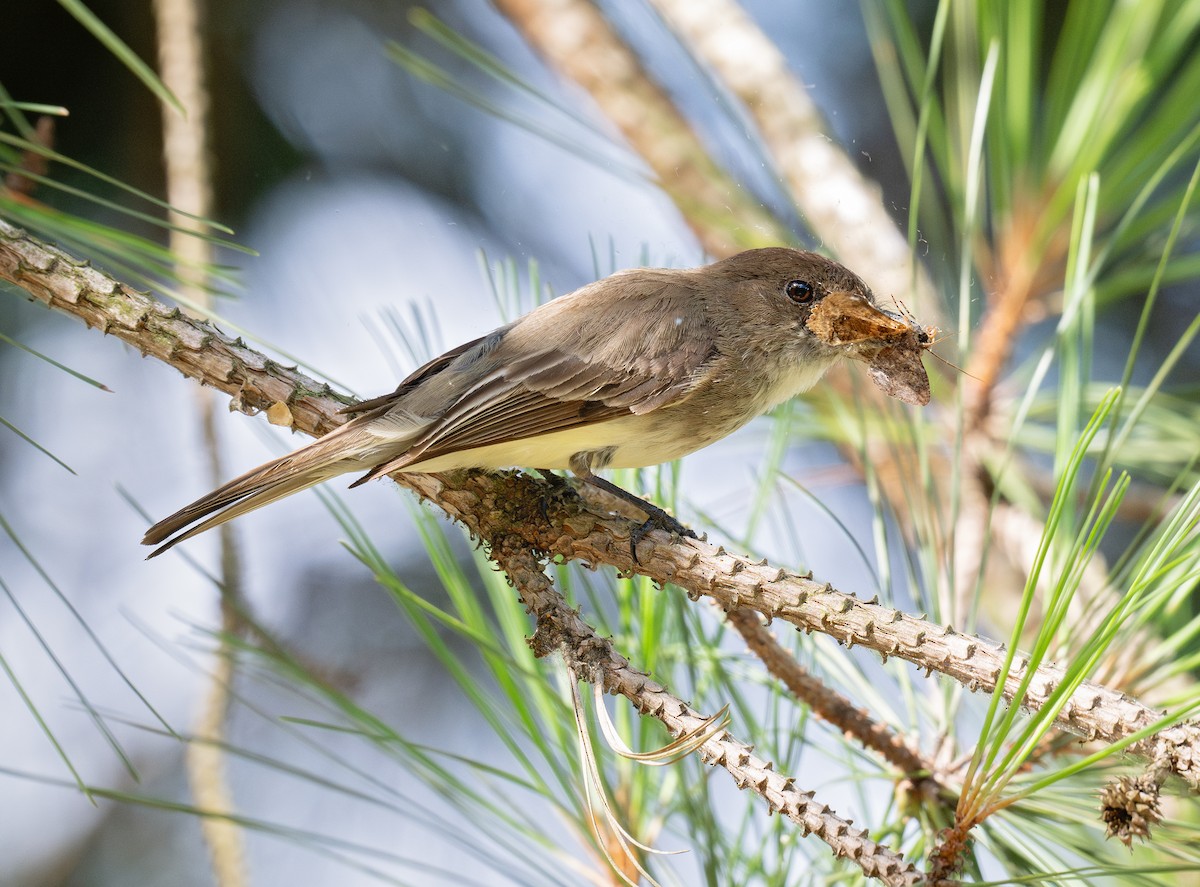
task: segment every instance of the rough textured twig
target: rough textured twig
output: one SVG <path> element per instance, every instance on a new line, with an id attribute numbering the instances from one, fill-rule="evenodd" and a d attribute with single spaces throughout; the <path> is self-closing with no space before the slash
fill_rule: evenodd
<path id="1" fill-rule="evenodd" d="M 683 587 L 692 598 L 708 595 L 726 609 L 749 608 L 807 631 L 821 631 L 850 646 L 856 644 L 952 677 L 974 691 L 990 692 L 1006 656 L 1003 646 L 913 617 L 874 601 L 861 601 L 823 584 L 691 539 L 670 540 L 662 531 L 649 534 L 639 548 L 636 566 L 628 553 L 631 522 L 587 509 L 581 499 L 559 504 L 543 515 L 538 504 L 546 501 L 544 484 L 527 476 L 464 472 L 451 475 L 398 475 L 393 479 L 426 497 L 483 539 L 517 532 L 533 549 L 591 564 L 604 564 Z M 232 407 L 252 414 L 279 404 L 286 404 L 295 428 L 310 434 L 324 434 L 345 420 L 335 412 L 349 401 L 293 368 L 282 366 L 204 322 L 193 320 L 0 220 L 0 276 L 22 287 L 43 304 L 72 315 L 173 366 L 190 377 L 233 395 Z M 1154 723 L 1160 714 L 1136 700 L 1103 686 L 1085 682 L 1058 713 L 1058 726 L 1088 738 L 1113 742 Z M 1163 762 L 1195 788 L 1200 786 L 1200 727 L 1189 723 L 1167 728 L 1130 748 L 1133 753 Z M 1023 705 L 1037 709 L 1062 679 L 1062 668 L 1040 666 Z M 1004 689 L 1012 694 L 1024 669 L 1017 663 Z"/>
<path id="2" fill-rule="evenodd" d="M 866 711 L 855 706 L 808 671 L 776 640 L 757 612 L 745 609 L 733 609 L 726 614 L 728 620 L 744 639 L 749 649 L 757 655 L 771 674 L 784 683 L 797 699 L 809 706 L 814 714 L 853 738 L 864 747 L 874 751 L 903 774 L 919 779 L 924 778 L 919 774 L 932 774 L 933 768 L 890 727 L 876 720 Z"/>
<path id="3" fill-rule="evenodd" d="M 611 693 L 627 697 L 642 713 L 661 721 L 673 736 L 702 728 L 707 718 L 643 673 L 633 668 L 608 640 L 598 637 L 577 611 L 569 607 L 544 572 L 544 566 L 521 535 L 512 534 L 492 535 L 489 554 L 506 574 L 536 622 L 536 631 L 529 643 L 539 657 L 558 651 L 578 675 Z M 826 843 L 838 857 L 853 861 L 867 875 L 889 885 L 917 885 L 924 880 L 916 868 L 891 849 L 870 840 L 865 830 L 853 828 L 853 823 L 838 816 L 826 805 L 815 800 L 815 793 L 797 789 L 794 778 L 775 771 L 770 763 L 753 754 L 753 747 L 735 738 L 727 729 L 706 741 L 697 751 L 704 763 L 727 770 L 739 788 L 752 790 L 766 801 L 769 809 L 798 823 L 804 835 L 813 834 Z"/>

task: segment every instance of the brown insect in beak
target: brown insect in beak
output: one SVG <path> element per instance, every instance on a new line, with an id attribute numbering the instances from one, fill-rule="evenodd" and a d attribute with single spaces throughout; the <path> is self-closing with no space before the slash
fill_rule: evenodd
<path id="1" fill-rule="evenodd" d="M 823 298 L 813 309 L 807 321 L 808 328 L 824 343 L 835 346 L 877 342 L 882 343 L 900 337 L 910 328 L 908 324 L 880 309 L 864 296 L 848 292 L 832 292 Z M 850 355 L 857 357 L 862 357 L 859 353 Z"/>
<path id="2" fill-rule="evenodd" d="M 808 328 L 826 345 L 845 346 L 846 355 L 868 363 L 868 373 L 877 386 L 887 394 L 913 405 L 927 405 L 930 399 L 929 381 L 921 360 L 924 351 L 931 348 L 933 328 L 928 329 L 878 308 L 868 299 L 855 293 L 833 292 L 814 307 L 807 322 Z"/>

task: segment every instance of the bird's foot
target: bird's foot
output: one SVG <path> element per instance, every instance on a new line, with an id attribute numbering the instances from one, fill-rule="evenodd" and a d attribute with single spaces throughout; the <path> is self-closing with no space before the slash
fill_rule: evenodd
<path id="1" fill-rule="evenodd" d="M 673 535 L 697 539 L 699 538 L 695 531 L 683 524 L 664 510 L 643 500 L 639 506 L 648 514 L 648 520 L 633 528 L 630 534 L 630 551 L 633 562 L 638 565 L 637 547 L 646 535 L 652 530 L 659 529 Z"/>
<path id="2" fill-rule="evenodd" d="M 630 553 L 634 564 L 639 564 L 637 553 L 637 546 L 651 530 L 660 529 L 668 533 L 682 537 L 699 538 L 697 534 L 661 508 L 592 473 L 585 461 L 578 464 L 572 463 L 572 469 L 581 480 L 637 508 L 647 515 L 647 520 L 633 529 L 630 534 Z"/>

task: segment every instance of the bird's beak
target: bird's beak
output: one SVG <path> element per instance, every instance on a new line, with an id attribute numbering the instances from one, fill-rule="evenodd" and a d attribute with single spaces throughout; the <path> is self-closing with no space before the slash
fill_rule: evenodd
<path id="1" fill-rule="evenodd" d="M 912 328 L 902 318 L 881 309 L 861 294 L 847 292 L 834 292 L 827 295 L 813 310 L 807 322 L 808 328 L 826 345 L 842 347 L 846 356 L 869 362 L 884 347 L 908 334 Z"/>

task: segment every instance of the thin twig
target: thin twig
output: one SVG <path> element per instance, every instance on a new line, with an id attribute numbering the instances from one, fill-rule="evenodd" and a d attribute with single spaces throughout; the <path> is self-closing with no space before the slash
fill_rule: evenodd
<path id="1" fill-rule="evenodd" d="M 990 250 L 981 244 L 979 251 L 981 278 L 991 287 L 987 292 L 987 308 L 980 321 L 966 370 L 972 382 L 966 389 L 964 427 L 968 433 L 984 428 L 991 416 L 996 389 L 1019 336 L 1029 323 L 1042 319 L 1046 314 L 1045 298 L 1061 286 L 1068 246 L 1067 229 L 1059 228 L 1042 242 L 1037 235 L 1044 208 L 1028 200 L 1016 210 L 1006 226 L 997 232 L 995 248 Z"/>
<path id="2" fill-rule="evenodd" d="M 213 249 L 201 220 L 212 214 L 212 173 L 208 150 L 209 96 L 204 76 L 203 41 L 197 0 L 153 0 L 161 79 L 188 112 L 163 104 L 163 153 L 170 223 L 169 243 L 185 295 L 195 304 L 208 305 L 207 270 L 213 263 Z M 231 644 L 232 637 L 241 631 L 240 606 L 241 575 L 235 530 L 224 531 L 220 532 L 222 580 L 222 634 L 216 654 L 217 666 L 198 720 L 197 733 L 205 742 L 187 745 L 186 757 L 189 780 L 198 807 L 220 814 L 201 819 L 201 827 L 209 852 L 215 881 L 223 887 L 237 887 L 246 883 L 245 851 L 241 830 L 228 815 L 236 809 L 225 760 L 224 741 L 230 705 L 229 691 L 236 661 Z M 224 480 L 214 399 L 210 390 L 198 388 L 196 403 L 213 486 Z"/>
<path id="3" fill-rule="evenodd" d="M 728 611 L 726 618 L 746 641 L 748 647 L 764 664 L 770 673 L 784 683 L 797 699 L 809 706 L 814 714 L 834 726 L 866 748 L 873 750 L 904 775 L 919 779 L 930 778 L 934 766 L 925 760 L 889 726 L 876 720 L 866 711 L 857 707 L 802 666 L 789 651 L 779 644 L 758 613 L 748 609 L 736 609 Z"/>
<path id="4" fill-rule="evenodd" d="M 4 177 L 3 186 L 9 191 L 12 198 L 28 198 L 39 185 L 34 177 L 41 178 L 47 174 L 49 162 L 44 154 L 32 149 L 27 149 L 21 153 L 19 164 Z M 32 136 L 32 141 L 39 146 L 48 149 L 53 148 L 55 135 L 55 117 L 44 115 L 37 119 Z"/>

